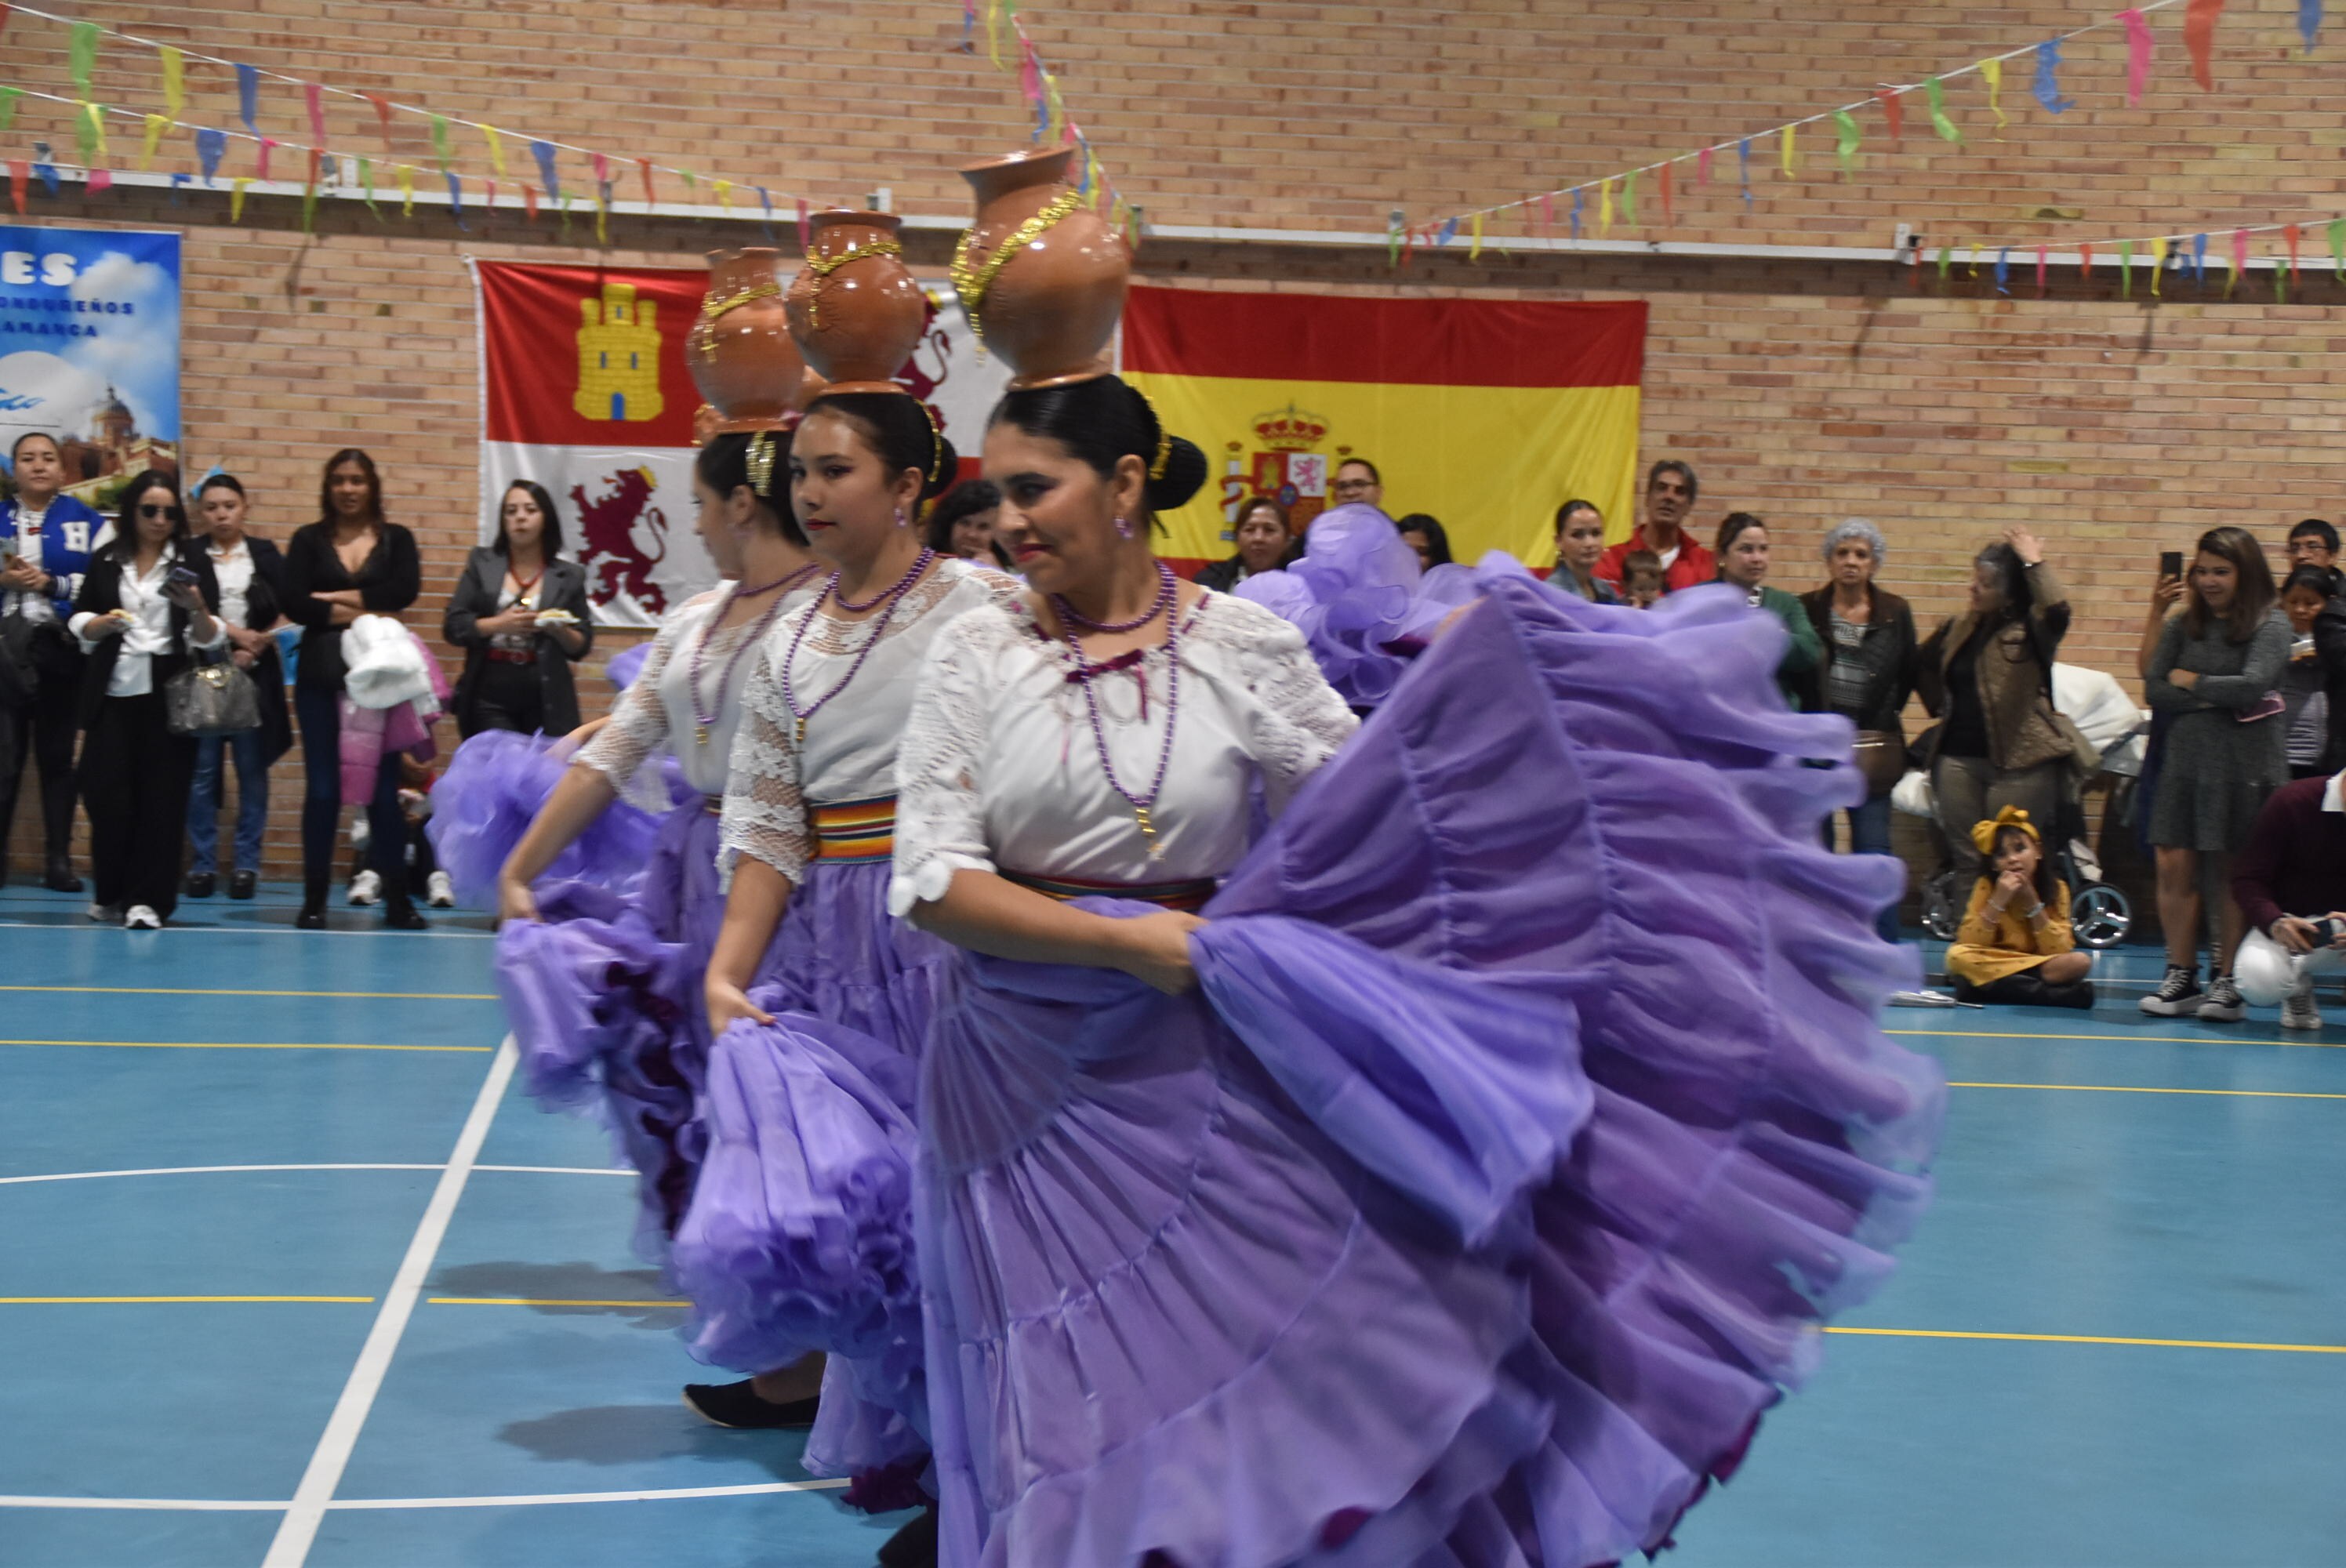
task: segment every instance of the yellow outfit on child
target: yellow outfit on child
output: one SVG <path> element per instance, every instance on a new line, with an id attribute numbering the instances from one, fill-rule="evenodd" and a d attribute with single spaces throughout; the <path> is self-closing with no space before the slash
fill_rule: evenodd
<path id="1" fill-rule="evenodd" d="M 1977 987 L 2037 967 L 2052 957 L 2073 951 L 2076 946 L 2071 923 L 2069 891 L 2066 883 L 2057 883 L 2040 932 L 2025 918 L 2018 897 L 1997 916 L 1991 919 L 1986 908 L 1996 885 L 1991 877 L 1978 880 L 1955 939 L 1945 954 L 1949 974 Z M 2028 897 L 2033 907 L 2033 888 Z"/>

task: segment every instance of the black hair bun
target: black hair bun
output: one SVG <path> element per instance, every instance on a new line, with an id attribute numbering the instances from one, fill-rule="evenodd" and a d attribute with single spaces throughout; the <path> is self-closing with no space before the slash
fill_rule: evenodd
<path id="1" fill-rule="evenodd" d="M 1209 475 L 1207 457 L 1199 447 L 1180 435 L 1167 435 L 1167 453 L 1162 473 L 1148 480 L 1143 495 L 1152 514 L 1160 514 L 1183 506 L 1201 490 Z"/>

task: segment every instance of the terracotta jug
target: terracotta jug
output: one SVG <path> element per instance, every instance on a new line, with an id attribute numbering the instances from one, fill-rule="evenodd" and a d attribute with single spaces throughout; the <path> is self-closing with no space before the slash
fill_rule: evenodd
<path id="1" fill-rule="evenodd" d="M 687 363 L 712 416 L 706 420 L 696 415 L 696 433 L 757 431 L 783 425 L 811 399 L 807 386 L 811 378 L 788 329 L 780 268 L 780 251 L 768 247 L 709 252 L 709 286 L 701 311 L 688 332 L 686 348 Z"/>
<path id="2" fill-rule="evenodd" d="M 894 378 L 920 340 L 928 312 L 925 296 L 903 263 L 896 236 L 902 220 L 894 215 L 836 209 L 812 216 L 807 264 L 791 283 L 785 300 L 790 330 L 804 358 L 829 384 L 826 391 L 844 392 L 902 392 Z"/>
<path id="3" fill-rule="evenodd" d="M 976 197 L 975 222 L 961 241 L 952 269 L 956 288 L 985 346 L 1018 372 L 1010 384 L 1014 390 L 1063 384 L 1107 375 L 1112 368 L 1103 354 L 1123 309 L 1132 260 L 1125 240 L 1097 212 L 1078 202 L 1065 178 L 1075 148 L 1021 151 L 964 166 L 960 171 Z"/>

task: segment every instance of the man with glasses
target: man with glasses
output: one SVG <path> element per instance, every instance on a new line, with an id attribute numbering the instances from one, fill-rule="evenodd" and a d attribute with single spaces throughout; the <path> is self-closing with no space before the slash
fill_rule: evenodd
<path id="1" fill-rule="evenodd" d="M 73 763 L 84 655 L 64 627 L 94 550 L 111 535 L 105 518 L 87 504 L 61 492 L 66 477 L 59 444 L 46 433 L 27 433 L 17 437 L 10 455 L 14 494 L 0 505 L 0 657 L 10 668 L 0 672 L 0 873 L 5 873 L 5 850 L 27 754 L 39 774 L 46 855 L 46 887 L 62 892 L 80 891 L 84 884 L 71 873 L 69 849 L 76 795 Z"/>
<path id="2" fill-rule="evenodd" d="M 1331 500 L 1334 504 L 1367 504 L 1382 508 L 1382 489 L 1381 475 L 1375 464 L 1361 457 L 1347 457 L 1340 463 L 1331 487 Z"/>
<path id="3" fill-rule="evenodd" d="M 2340 537 L 2336 529 L 2327 521 L 2320 518 L 2305 518 L 2293 526 L 2287 539 L 2286 553 L 2290 567 L 2313 566 L 2331 573 L 2334 594 L 2337 590 L 2340 575 L 2336 562 L 2340 548 Z"/>
<path id="4" fill-rule="evenodd" d="M 1717 577 L 1716 555 L 1695 539 L 1685 526 L 1698 494 L 1698 482 L 1692 467 L 1682 461 L 1668 459 L 1655 463 L 1647 481 L 1644 523 L 1626 540 L 1609 548 L 1597 563 L 1594 575 L 1616 589 L 1620 589 L 1626 557 L 1637 551 L 1650 552 L 1663 563 L 1663 591 L 1667 593 L 1712 581 Z"/>

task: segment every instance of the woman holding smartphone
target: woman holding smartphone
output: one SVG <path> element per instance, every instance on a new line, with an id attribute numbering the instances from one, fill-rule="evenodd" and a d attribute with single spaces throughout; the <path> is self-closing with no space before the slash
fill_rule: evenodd
<path id="1" fill-rule="evenodd" d="M 87 655 L 79 719 L 86 732 L 79 766 L 80 791 L 91 823 L 94 893 L 89 918 L 135 930 L 158 930 L 176 907 L 197 743 L 168 729 L 164 693 L 168 681 L 190 665 L 199 650 L 220 649 L 228 640 L 211 562 L 190 537 L 187 516 L 172 476 L 150 470 L 140 473 L 124 493 L 114 540 L 94 555 L 68 626 Z"/>

